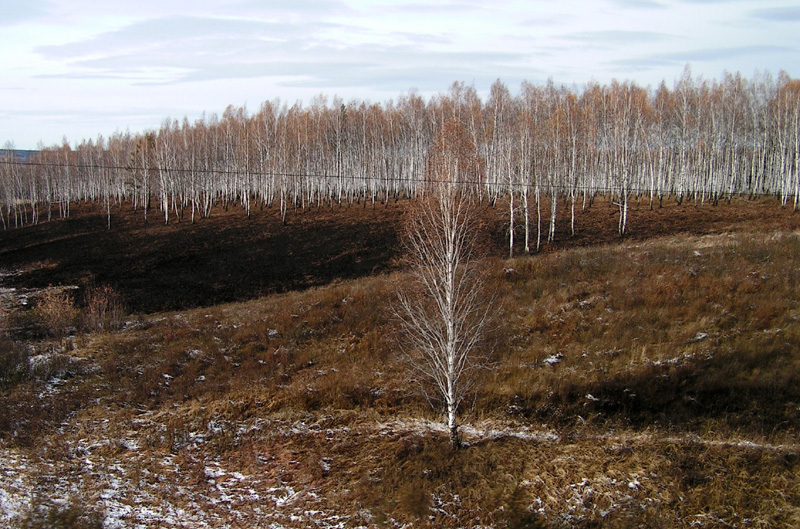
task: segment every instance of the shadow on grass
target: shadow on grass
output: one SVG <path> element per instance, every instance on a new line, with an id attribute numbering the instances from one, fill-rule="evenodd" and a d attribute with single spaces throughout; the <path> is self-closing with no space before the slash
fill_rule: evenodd
<path id="1" fill-rule="evenodd" d="M 792 433 L 800 422 L 800 371 L 796 368 L 797 350 L 780 337 L 773 336 L 768 339 L 748 344 L 729 352 L 680 358 L 673 363 L 649 364 L 583 384 L 566 381 L 552 395 L 532 394 L 526 403 L 514 402 L 525 414 L 545 420 L 556 420 L 564 424 L 574 424 L 575 417 L 592 418 L 601 423 L 637 428 L 656 427 L 698 432 L 739 433 L 767 438 L 779 432 Z"/>

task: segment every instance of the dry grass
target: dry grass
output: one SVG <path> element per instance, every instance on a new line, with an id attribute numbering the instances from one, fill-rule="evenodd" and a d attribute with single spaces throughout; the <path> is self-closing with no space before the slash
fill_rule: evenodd
<path id="1" fill-rule="evenodd" d="M 664 426 L 694 431 L 721 430 L 722 435 L 742 431 L 760 437 L 794 435 L 798 417 L 800 360 L 797 354 L 800 287 L 800 270 L 796 265 L 800 242 L 796 233 L 769 237 L 731 234 L 693 238 L 675 238 L 639 244 L 577 250 L 514 263 L 516 271 L 506 285 L 508 313 L 502 335 L 501 359 L 486 388 L 487 407 L 499 408 L 504 402 L 526 417 L 574 422 L 577 417 L 607 426 Z"/>
<path id="2" fill-rule="evenodd" d="M 3 454 L 26 454 L 43 462 L 30 479 L 53 498 L 75 493 L 52 477 L 63 474 L 79 485 L 88 510 L 119 518 L 120 505 L 169 512 L 201 513 L 184 522 L 200 527 L 217 524 L 304 526 L 525 527 L 796 527 L 800 522 L 800 464 L 797 427 L 800 417 L 800 238 L 796 233 L 748 234 L 678 237 L 561 252 L 492 264 L 502 326 L 494 332 L 494 359 L 467 414 L 475 429 L 464 428 L 466 449 L 450 451 L 445 431 L 430 422 L 439 418 L 411 384 L 395 352 L 395 322 L 390 310 L 402 272 L 241 303 L 141 317 L 119 331 L 80 334 L 69 349 L 51 357 L 48 369 L 17 376 L 4 367 L 0 432 Z M 173 526 L 165 513 L 142 523 L 152 526 Z"/>
<path id="3" fill-rule="evenodd" d="M 102 516 L 73 501 L 64 505 L 35 501 L 23 518 L 18 522 L 20 529 L 103 529 L 103 520 Z"/>
<path id="4" fill-rule="evenodd" d="M 79 315 L 71 292 L 61 288 L 52 287 L 42 291 L 38 297 L 34 311 L 34 316 L 41 327 L 53 337 L 60 338 L 67 334 L 74 327 Z"/>
<path id="5" fill-rule="evenodd" d="M 95 286 L 88 288 L 84 295 L 83 326 L 87 331 L 110 330 L 114 330 L 118 329 L 123 325 L 125 316 L 125 309 L 120 295 L 110 286 L 106 285 L 102 286 Z"/>

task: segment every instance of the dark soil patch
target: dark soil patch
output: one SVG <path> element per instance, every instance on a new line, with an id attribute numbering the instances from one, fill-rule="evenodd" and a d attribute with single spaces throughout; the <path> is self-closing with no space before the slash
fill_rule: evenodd
<path id="1" fill-rule="evenodd" d="M 789 208 L 781 208 L 778 200 L 772 197 L 761 197 L 756 199 L 738 198 L 713 205 L 709 200 L 704 203 L 685 200 L 679 205 L 675 199 L 665 198 L 660 206 L 656 200 L 651 208 L 648 196 L 639 201 L 632 199 L 629 204 L 626 240 L 644 240 L 655 237 L 678 234 L 700 235 L 738 231 L 754 231 L 793 230 L 800 229 L 800 213 L 794 212 Z M 623 239 L 619 235 L 619 206 L 600 196 L 584 209 L 582 197 L 577 197 L 575 205 L 575 235 L 571 234 L 571 203 L 562 199 L 557 204 L 556 236 L 552 245 L 546 245 L 550 206 L 549 202 L 543 201 L 541 208 L 542 250 L 547 251 L 617 242 Z M 498 206 L 494 236 L 495 246 L 505 249 L 502 255 L 507 255 L 508 239 L 507 207 Z M 531 200 L 529 205 L 531 218 L 530 223 L 531 250 L 535 251 L 537 223 L 535 202 Z M 521 219 L 517 219 L 515 232 L 516 236 L 515 253 L 522 253 L 524 249 L 524 227 Z"/>
<path id="2" fill-rule="evenodd" d="M 107 231 L 105 213 L 101 205 L 79 203 L 72 208 L 72 217 L 0 232 L 0 269 L 29 269 L 35 264 L 48 264 L 6 279 L 6 285 L 35 288 L 51 285 L 110 285 L 123 296 L 129 310 L 136 312 L 175 310 L 239 300 L 372 274 L 398 266 L 401 249 L 399 234 L 408 202 L 402 201 L 388 205 L 314 208 L 289 212 L 288 225 L 283 225 L 276 210 L 255 210 L 249 220 L 239 208 L 216 209 L 210 218 L 191 223 L 186 220 L 165 225 L 154 210 L 145 224 L 141 210 L 133 211 L 127 204 L 112 213 L 112 229 Z M 743 230 L 799 229 L 800 216 L 780 207 L 775 199 L 764 198 L 757 200 L 739 199 L 715 206 L 665 200 L 663 207 L 650 210 L 648 201 L 633 202 L 629 214 L 628 238 L 639 239 L 678 233 L 699 234 Z M 618 207 L 598 198 L 591 207 L 583 211 L 579 200 L 576 205 L 575 236 L 571 236 L 569 203 L 559 202 L 555 243 L 541 246 L 544 251 L 618 241 Z M 501 205 L 486 211 L 495 256 L 507 255 L 507 209 Z M 536 239 L 535 204 L 531 204 L 532 249 Z M 516 252 L 522 253 L 522 223 L 518 222 Z M 546 230 L 549 204 L 542 204 L 542 230 Z"/>
<path id="3" fill-rule="evenodd" d="M 212 217 L 192 223 L 186 221 L 164 224 L 153 214 L 145 225 L 141 212 L 134 212 L 127 207 L 113 214 L 111 231 L 105 228 L 106 218 L 101 208 L 93 205 L 74 206 L 71 218 L 1 232 L 0 266 L 13 269 L 27 268 L 36 263 L 49 264 L 8 279 L 9 286 L 44 287 L 50 284 L 110 285 L 121 293 L 130 311 L 143 312 L 179 309 L 253 298 L 270 293 L 291 290 L 374 273 L 388 267 L 397 253 L 396 225 L 402 212 L 401 207 L 314 209 L 290 215 L 288 225 L 283 225 L 275 210 L 255 211 L 249 220 L 241 210 L 215 211 Z"/>

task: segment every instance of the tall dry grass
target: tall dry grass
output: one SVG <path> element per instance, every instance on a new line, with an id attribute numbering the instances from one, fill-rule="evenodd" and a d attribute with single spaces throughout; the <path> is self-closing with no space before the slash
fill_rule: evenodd
<path id="1" fill-rule="evenodd" d="M 486 409 L 512 408 L 524 417 L 568 423 L 592 421 L 603 425 L 667 426 L 690 430 L 715 429 L 727 434 L 740 431 L 767 438 L 774 434 L 794 436 L 799 412 L 791 403 L 800 402 L 797 301 L 800 297 L 800 271 L 795 263 L 800 251 L 800 240 L 795 233 L 771 236 L 728 234 L 695 238 L 679 237 L 631 245 L 583 249 L 511 263 L 516 272 L 505 281 L 507 326 L 501 331 L 498 368 L 487 377 L 484 394 Z"/>
<path id="2" fill-rule="evenodd" d="M 35 318 L 44 330 L 55 338 L 61 338 L 75 327 L 80 311 L 77 309 L 71 292 L 60 288 L 51 287 L 44 290 L 38 295 L 33 313 Z"/>
<path id="3" fill-rule="evenodd" d="M 159 470 L 153 461 L 167 457 L 194 491 L 209 486 L 203 463 L 212 460 L 257 476 L 265 486 L 288 482 L 298 489 L 325 491 L 321 507 L 346 514 L 353 525 L 409 524 L 415 527 L 795 527 L 800 520 L 800 458 L 796 447 L 800 410 L 800 267 L 800 237 L 793 233 L 763 235 L 755 233 L 672 238 L 578 249 L 494 263 L 491 281 L 499 302 L 492 360 L 468 409 L 467 420 L 512 434 L 473 434 L 463 451 L 449 451 L 445 431 L 417 427 L 417 419 L 440 419 L 412 384 L 395 351 L 396 322 L 389 311 L 402 272 L 233 304 L 143 317 L 123 330 L 86 334 L 71 353 L 72 367 L 84 362 L 97 368 L 76 370 L 54 396 L 31 408 L 43 392 L 44 382 L 30 377 L 5 384 L 0 434 L 6 446 L 62 446 L 67 461 L 72 440 L 137 436 L 138 450 L 132 451 L 121 442 L 101 444 L 94 454 L 131 460 L 131 474 L 145 488 Z M 558 434 L 554 439 L 523 434 L 539 428 Z"/>

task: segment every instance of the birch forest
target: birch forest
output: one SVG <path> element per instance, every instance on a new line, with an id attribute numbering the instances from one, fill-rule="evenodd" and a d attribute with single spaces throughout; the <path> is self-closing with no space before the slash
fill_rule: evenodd
<path id="1" fill-rule="evenodd" d="M 783 207 L 800 208 L 800 82 L 782 72 L 776 77 L 760 73 L 749 79 L 737 74 L 726 74 L 720 80 L 694 79 L 688 67 L 670 89 L 664 81 L 653 90 L 632 82 L 590 83 L 579 88 L 523 82 L 516 95 L 499 79 L 483 101 L 473 86 L 455 82 L 447 92 L 426 99 L 413 92 L 382 104 L 319 96 L 308 104 L 267 101 L 254 114 L 242 107 L 229 106 L 221 116 L 209 115 L 195 121 L 165 119 L 159 129 L 133 134 L 128 132 L 40 149 L 25 161 L 10 156 L 10 142 L 0 164 L 0 218 L 5 229 L 70 215 L 70 205 L 82 200 L 105 204 L 110 229 L 114 209 L 125 204 L 157 222 L 199 221 L 218 207 L 241 209 L 248 217 L 254 208 L 276 208 L 285 223 L 288 213 L 306 208 L 379 204 L 415 196 L 424 189 L 429 163 L 453 123 L 459 124 L 459 150 L 470 153 L 477 168 L 459 180 L 474 196 L 507 206 L 511 250 L 515 233 L 524 239 L 525 251 L 533 251 L 554 235 L 556 217 L 564 214 L 574 220 L 576 208 L 587 208 L 599 193 L 619 207 L 619 232 L 625 234 L 629 200 L 649 201 L 650 207 L 658 207 L 664 199 L 715 203 L 736 196 L 773 195 Z"/>

